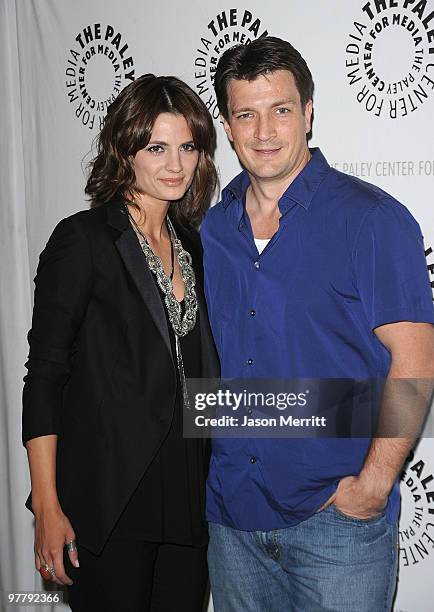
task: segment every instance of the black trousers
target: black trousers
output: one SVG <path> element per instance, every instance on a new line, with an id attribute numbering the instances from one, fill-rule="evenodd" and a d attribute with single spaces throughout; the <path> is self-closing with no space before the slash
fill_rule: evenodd
<path id="1" fill-rule="evenodd" d="M 199 548 L 170 544 L 162 544 L 139 541 L 108 541 L 101 556 L 96 556 L 78 545 L 78 551 L 80 568 L 74 568 L 65 553 L 65 570 L 74 583 L 68 590 L 69 605 L 74 612 L 152 612 L 202 612 L 208 584 L 208 573 L 206 555 L 206 546 Z"/>

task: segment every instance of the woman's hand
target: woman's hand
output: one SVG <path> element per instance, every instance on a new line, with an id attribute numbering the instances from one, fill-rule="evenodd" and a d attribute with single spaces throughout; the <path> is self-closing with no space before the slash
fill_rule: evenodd
<path id="1" fill-rule="evenodd" d="M 56 488 L 56 461 L 57 435 L 45 435 L 27 441 L 26 445 L 28 453 L 32 485 L 32 508 L 35 518 L 35 563 L 38 571 L 43 570 L 42 574 L 45 579 L 51 580 L 60 585 L 72 585 L 72 580 L 65 573 L 63 562 L 63 550 L 65 545 L 69 544 L 68 551 L 70 561 L 75 567 L 79 567 L 77 549 L 70 543 L 75 543 L 75 533 L 68 519 L 62 511 L 58 498 Z"/>
<path id="2" fill-rule="evenodd" d="M 54 567 L 54 575 L 49 579 L 60 585 L 72 585 L 73 583 L 65 571 L 63 561 L 63 549 L 65 545 L 75 540 L 75 534 L 69 520 L 63 513 L 60 507 L 45 509 L 35 513 L 35 562 L 38 572 L 43 566 Z M 69 558 L 71 562 L 75 567 L 79 567 L 77 549 L 73 551 L 68 551 Z"/>

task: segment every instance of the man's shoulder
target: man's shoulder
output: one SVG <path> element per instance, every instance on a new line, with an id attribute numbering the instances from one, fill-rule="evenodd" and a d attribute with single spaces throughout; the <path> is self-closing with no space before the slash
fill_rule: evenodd
<path id="1" fill-rule="evenodd" d="M 380 187 L 356 177 L 343 173 L 336 169 L 332 168 L 329 177 L 329 200 L 331 205 L 335 204 L 343 211 L 345 215 L 355 216 L 359 218 L 364 218 L 371 213 L 376 213 L 380 215 L 383 213 L 392 212 L 406 218 L 410 221 L 414 221 L 414 219 L 406 206 L 389 193 L 384 190 Z"/>
<path id="2" fill-rule="evenodd" d="M 357 207 L 366 208 L 370 208 L 373 206 L 379 205 L 384 202 L 397 202 L 394 197 L 375 184 L 363 180 L 357 177 L 346 174 L 332 167 L 329 177 L 331 188 L 335 197 L 345 199 L 350 198 Z"/>
<path id="3" fill-rule="evenodd" d="M 353 226 L 356 230 L 365 227 L 375 225 L 379 228 L 393 228 L 398 224 L 419 235 L 420 231 L 419 225 L 407 207 L 392 195 L 378 186 L 334 169 L 331 170 L 330 177 L 332 182 L 330 186 L 330 201 L 343 212 L 343 216 L 349 227 Z"/>
<path id="4" fill-rule="evenodd" d="M 212 231 L 218 229 L 224 220 L 224 214 L 225 208 L 222 200 L 221 200 L 210 208 L 209 208 L 202 222 L 200 229 L 200 234 L 203 240 L 203 236 Z"/>
<path id="5" fill-rule="evenodd" d="M 211 223 L 215 224 L 224 219 L 226 211 L 230 211 L 231 207 L 239 203 L 243 198 L 248 185 L 251 182 L 247 172 L 243 170 L 231 180 L 229 182 L 222 190 L 220 200 L 208 210 L 201 227 L 206 227 Z"/>

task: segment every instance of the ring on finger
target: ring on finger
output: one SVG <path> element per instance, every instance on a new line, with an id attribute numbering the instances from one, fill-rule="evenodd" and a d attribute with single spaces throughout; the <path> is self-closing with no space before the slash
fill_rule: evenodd
<path id="1" fill-rule="evenodd" d="M 49 566 L 48 564 L 44 563 L 40 569 L 39 571 L 41 575 L 44 580 L 49 580 L 56 577 L 54 566 Z"/>
<path id="2" fill-rule="evenodd" d="M 56 577 L 55 569 L 54 566 L 45 565 L 45 568 L 49 571 L 52 576 L 52 577 Z"/>
<path id="3" fill-rule="evenodd" d="M 66 543 L 66 546 L 68 553 L 72 553 L 77 551 L 76 540 L 74 539 L 69 542 Z"/>

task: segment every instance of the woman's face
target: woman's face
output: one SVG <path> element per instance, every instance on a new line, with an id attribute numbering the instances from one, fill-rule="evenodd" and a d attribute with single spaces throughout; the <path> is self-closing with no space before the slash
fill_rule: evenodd
<path id="1" fill-rule="evenodd" d="M 170 113 L 161 113 L 156 119 L 148 145 L 137 152 L 134 158 L 134 167 L 136 179 L 136 184 L 141 193 L 155 200 L 159 200 L 164 202 L 178 200 L 182 198 L 192 182 L 198 161 L 199 154 L 194 145 L 192 135 L 184 116 Z"/>

